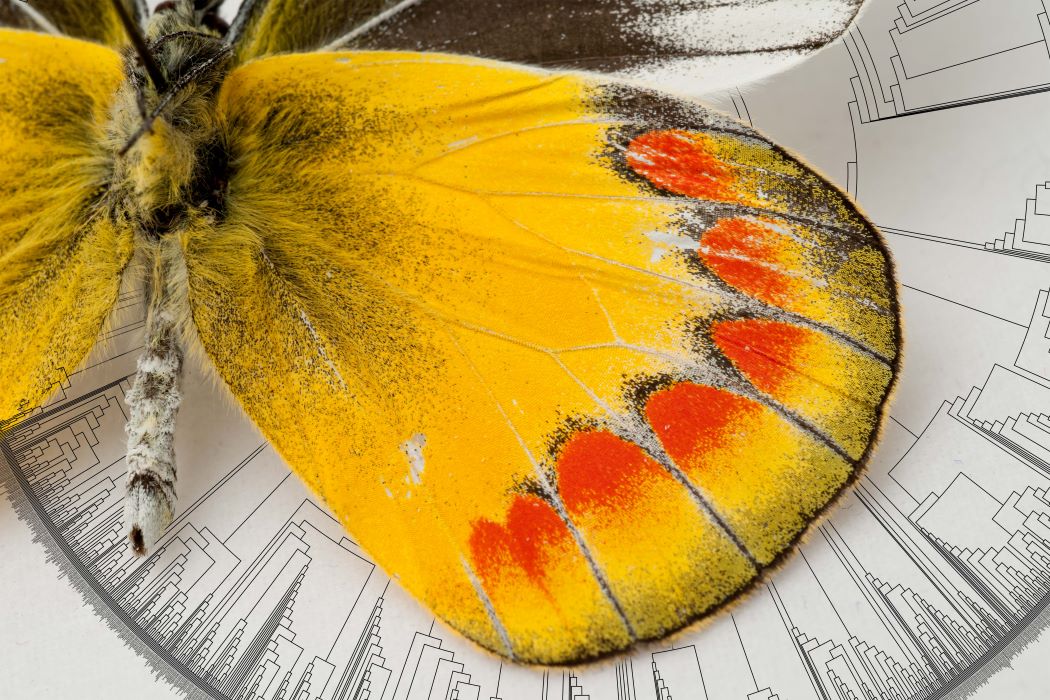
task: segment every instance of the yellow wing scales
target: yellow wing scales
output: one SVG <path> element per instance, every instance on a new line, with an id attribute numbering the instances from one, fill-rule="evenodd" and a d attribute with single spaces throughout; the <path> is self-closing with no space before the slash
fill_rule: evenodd
<path id="1" fill-rule="evenodd" d="M 243 65 L 228 77 L 218 104 L 233 160 L 224 218 L 182 234 L 193 316 L 203 347 L 252 419 L 378 562 L 447 622 L 491 650 L 528 662 L 571 662 L 603 655 L 678 629 L 733 599 L 773 563 L 856 474 L 876 433 L 896 366 L 898 331 L 891 267 L 877 234 L 836 189 L 756 134 L 691 104 L 631 88 L 482 61 L 434 54 L 332 53 L 267 58 Z"/>
<path id="2" fill-rule="evenodd" d="M 131 234 L 101 213 L 100 198 L 110 165 L 97 126 L 106 123 L 112 99 L 122 78 L 120 57 L 110 49 L 80 41 L 0 29 L 0 316 L 4 321 L 5 338 L 0 357 L 0 422 L 39 404 L 74 370 L 91 348 L 117 296 L 121 275 L 131 255 Z"/>

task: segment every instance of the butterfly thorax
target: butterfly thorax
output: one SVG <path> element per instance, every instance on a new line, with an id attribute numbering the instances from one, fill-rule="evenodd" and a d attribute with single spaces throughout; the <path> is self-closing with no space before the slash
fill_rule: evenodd
<path id="1" fill-rule="evenodd" d="M 114 152 L 114 210 L 130 217 L 137 234 L 154 241 L 180 228 L 192 216 L 219 211 L 225 187 L 225 150 L 215 110 L 218 92 L 229 65 L 230 51 L 217 30 L 202 25 L 191 0 L 166 4 L 164 10 L 153 15 L 146 29 L 146 44 L 162 77 L 160 86 L 134 50 L 125 50 L 125 81 L 118 94 L 106 138 Z"/>

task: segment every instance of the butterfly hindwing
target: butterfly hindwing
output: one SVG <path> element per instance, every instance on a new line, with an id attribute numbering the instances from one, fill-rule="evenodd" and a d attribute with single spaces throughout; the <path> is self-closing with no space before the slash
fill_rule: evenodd
<path id="1" fill-rule="evenodd" d="M 32 4 L 21 0 L 0 0 L 0 25 L 46 33 L 58 34 L 93 41 L 115 47 L 126 43 L 126 34 L 115 10 L 109 0 L 90 2 L 83 0 L 33 0 Z M 144 0 L 122 0 L 131 17 L 141 24 L 149 14 Z"/>
<path id="2" fill-rule="evenodd" d="M 111 101 L 122 78 L 121 59 L 115 52 L 96 44 L 35 33 L 0 29 L 0 312 L 5 334 L 0 356 L 0 422 L 44 400 L 89 351 L 116 298 L 123 270 L 131 254 L 131 233 L 102 214 L 101 197 L 110 166 L 97 125 L 107 122 Z"/>
<path id="3" fill-rule="evenodd" d="M 240 67 L 228 77 L 219 102 L 232 160 L 224 212 L 218 221 L 198 226 L 184 238 L 192 314 L 203 348 L 250 417 L 377 561 L 445 621 L 492 650 L 528 662 L 569 662 L 592 658 L 680 628 L 732 600 L 778 558 L 859 471 L 877 431 L 897 363 L 898 321 L 892 270 L 879 236 L 839 191 L 753 131 L 691 103 L 621 85 L 441 54 L 351 52 L 273 57 Z"/>

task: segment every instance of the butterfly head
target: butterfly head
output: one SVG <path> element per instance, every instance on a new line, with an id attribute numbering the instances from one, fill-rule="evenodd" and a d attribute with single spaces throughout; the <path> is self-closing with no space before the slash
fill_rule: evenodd
<path id="1" fill-rule="evenodd" d="M 229 49 L 223 38 L 228 28 L 216 13 L 219 2 L 199 0 L 171 0 L 158 6 L 146 25 L 141 50 L 138 41 L 132 40 L 135 62 L 149 80 L 157 93 L 163 94 L 180 89 L 185 90 L 188 84 L 212 83 L 209 78 L 220 79 L 225 70 Z M 149 67 L 152 61 L 161 73 L 160 80 L 155 80 Z"/>
<path id="2" fill-rule="evenodd" d="M 106 138 L 117 156 L 114 168 L 122 200 L 121 210 L 131 212 L 139 229 L 154 238 L 172 231 L 186 216 L 188 206 L 215 203 L 214 183 L 197 183 L 201 169 L 196 166 L 221 149 L 214 107 L 220 85 L 229 68 L 231 52 L 223 37 L 224 27 L 208 19 L 220 5 L 217 1 L 179 0 L 163 3 L 154 11 L 143 33 L 131 23 L 125 23 L 132 44 L 125 51 L 125 81 L 118 94 Z"/>

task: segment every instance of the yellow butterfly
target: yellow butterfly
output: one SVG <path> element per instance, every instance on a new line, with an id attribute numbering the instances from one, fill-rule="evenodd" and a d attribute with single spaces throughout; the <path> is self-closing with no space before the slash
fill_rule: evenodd
<path id="1" fill-rule="evenodd" d="M 451 626 L 490 650 L 523 663 L 577 663 L 667 635 L 733 601 L 781 558 L 865 465 L 898 370 L 900 331 L 893 270 L 883 242 L 843 193 L 752 129 L 688 101 L 606 78 L 427 51 L 436 49 L 604 72 L 690 57 L 714 77 L 738 73 L 742 54 L 759 73 L 818 48 L 842 30 L 858 8 L 855 0 L 828 0 L 807 27 L 794 2 L 714 4 L 681 0 L 541 0 L 491 4 L 475 0 L 247 1 L 229 29 L 210 2 L 165 2 L 152 15 L 138 2 L 0 0 L 0 134 L 0 420 L 39 406 L 91 348 L 123 282 L 138 274 L 148 289 L 147 339 L 129 403 L 127 528 L 135 550 L 148 551 L 170 520 L 175 498 L 173 436 L 183 352 L 199 352 L 296 473 L 310 485 L 383 568 Z"/>

